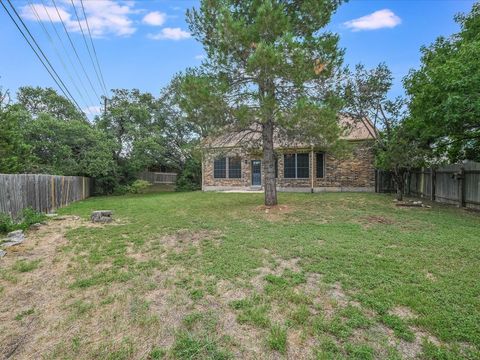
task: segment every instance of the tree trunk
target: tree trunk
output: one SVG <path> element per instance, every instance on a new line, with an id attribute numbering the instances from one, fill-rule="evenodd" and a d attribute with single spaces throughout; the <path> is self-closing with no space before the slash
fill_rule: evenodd
<path id="1" fill-rule="evenodd" d="M 398 170 L 399 169 L 395 169 L 394 172 L 394 180 L 396 187 L 396 198 L 398 201 L 402 201 L 403 200 L 403 196 L 404 182 L 403 172 Z"/>
<path id="2" fill-rule="evenodd" d="M 273 120 L 269 120 L 262 126 L 263 160 L 264 183 L 265 205 L 268 206 L 273 206 L 277 205 L 277 193 L 276 189 L 275 166 L 274 154 L 273 137 Z"/>

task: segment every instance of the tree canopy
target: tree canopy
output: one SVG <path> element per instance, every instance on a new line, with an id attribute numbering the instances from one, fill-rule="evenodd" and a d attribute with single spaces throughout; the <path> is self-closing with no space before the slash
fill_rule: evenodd
<path id="1" fill-rule="evenodd" d="M 410 98 L 410 127 L 429 149 L 440 157 L 445 157 L 454 162 L 462 159 L 480 160 L 480 60 L 480 3 L 476 3 L 469 14 L 458 14 L 455 19 L 462 29 L 448 38 L 440 37 L 430 46 L 422 48 L 421 67 L 417 70 L 412 70 L 404 80 L 406 91 Z"/>

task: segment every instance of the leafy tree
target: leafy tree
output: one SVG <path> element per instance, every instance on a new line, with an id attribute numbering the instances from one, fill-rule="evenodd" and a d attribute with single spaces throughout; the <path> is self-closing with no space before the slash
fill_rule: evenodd
<path id="1" fill-rule="evenodd" d="M 18 173 L 27 171 L 34 159 L 31 153 L 31 146 L 25 140 L 23 131 L 25 123 L 30 119 L 29 114 L 23 109 L 15 105 L 11 105 L 0 108 L 0 173 Z"/>
<path id="2" fill-rule="evenodd" d="M 159 122 L 164 125 L 163 132 L 165 140 L 165 152 L 164 156 L 168 167 L 177 169 L 183 171 L 190 160 L 194 157 L 195 150 L 199 142 L 202 131 L 196 124 L 189 120 L 187 113 L 182 108 L 182 92 L 181 90 L 182 80 L 181 76 L 175 76 L 167 87 L 163 89 L 158 100 L 159 110 L 157 114 Z"/>
<path id="3" fill-rule="evenodd" d="M 30 171 L 54 174 L 87 176 L 97 178 L 108 176 L 116 172 L 116 165 L 112 157 L 113 143 L 105 134 L 83 120 L 60 121 L 45 113 L 41 113 L 38 118 L 28 123 L 25 129 L 25 140 L 31 147 L 36 160 Z"/>
<path id="4" fill-rule="evenodd" d="M 420 150 L 418 142 L 406 125 L 407 112 L 406 111 L 406 100 L 400 97 L 392 100 L 388 98 L 388 92 L 392 85 L 393 78 L 391 72 L 385 64 L 381 64 L 369 71 L 362 65 L 357 65 L 355 69 L 346 82 L 345 89 L 346 113 L 358 122 L 372 121 L 374 128 L 376 139 L 375 149 L 376 153 L 376 167 L 385 170 L 392 172 L 398 200 L 402 200 L 406 174 L 410 169 L 420 166 L 426 159 L 426 154 Z"/>
<path id="5" fill-rule="evenodd" d="M 182 90 L 184 97 L 182 105 L 189 117 L 201 128 L 210 132 L 241 131 L 256 132 L 260 134 L 260 145 L 263 151 L 263 166 L 265 178 L 265 205 L 277 205 L 273 141 L 274 135 L 306 143 L 321 144 L 326 147 L 336 142 L 341 132 L 336 119 L 342 104 L 335 91 L 334 75 L 341 64 L 343 52 L 338 49 L 338 36 L 324 29 L 341 0 L 305 0 L 301 1 L 259 0 L 246 1 L 230 0 L 214 1 L 204 0 L 198 9 L 192 9 L 187 12 L 187 20 L 194 37 L 203 44 L 207 57 L 200 69 L 188 71 L 184 76 Z"/>
<path id="6" fill-rule="evenodd" d="M 409 122 L 410 127 L 414 129 L 418 138 L 439 157 L 448 157 L 450 161 L 468 159 L 480 161 L 480 98 L 479 94 L 480 84 L 480 51 L 480 3 L 476 2 L 470 13 L 457 15 L 455 19 L 461 28 L 460 32 L 447 38 L 439 37 L 431 46 L 422 48 L 421 68 L 417 70 L 412 70 L 404 80 L 406 90 L 411 99 L 409 107 L 411 115 Z"/>
<path id="7" fill-rule="evenodd" d="M 142 93 L 138 90 L 116 89 L 108 104 L 106 113 L 96 120 L 96 126 L 107 134 L 114 141 L 115 145 L 113 156 L 121 172 L 121 183 L 133 181 L 137 172 L 154 165 L 162 165 L 165 161 L 165 139 L 163 135 L 164 124 L 157 115 L 158 111 L 158 102 L 150 93 Z"/>
<path id="8" fill-rule="evenodd" d="M 86 121 L 85 115 L 79 111 L 71 101 L 60 95 L 53 88 L 47 88 L 24 86 L 26 87 L 20 87 L 17 93 L 17 97 L 18 103 L 24 107 L 29 112 L 31 116 L 35 118 L 42 113 L 46 113 L 60 120 L 66 121 L 75 120 L 82 120 Z"/>

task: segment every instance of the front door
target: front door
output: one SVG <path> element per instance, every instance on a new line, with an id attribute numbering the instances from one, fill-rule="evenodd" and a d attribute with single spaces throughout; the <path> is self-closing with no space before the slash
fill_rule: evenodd
<path id="1" fill-rule="evenodd" d="M 261 175 L 261 160 L 253 160 L 251 161 L 252 175 L 252 186 L 261 186 L 262 182 Z"/>

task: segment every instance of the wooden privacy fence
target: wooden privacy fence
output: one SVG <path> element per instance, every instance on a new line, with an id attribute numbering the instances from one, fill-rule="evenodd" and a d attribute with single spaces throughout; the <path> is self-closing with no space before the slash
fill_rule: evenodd
<path id="1" fill-rule="evenodd" d="M 72 202 L 88 198 L 93 192 L 93 184 L 92 179 L 86 177 L 74 176 L 63 176 L 31 174 L 0 174 L 0 212 L 9 214 L 13 218 L 18 218 L 21 214 L 23 209 L 30 207 L 38 211 L 49 213 Z"/>
<path id="2" fill-rule="evenodd" d="M 138 174 L 138 178 L 149 182 L 153 184 L 174 184 L 176 181 L 177 177 L 177 173 L 157 172 L 142 172 Z"/>
<path id="3" fill-rule="evenodd" d="M 474 162 L 467 162 L 463 164 L 453 164 L 434 169 L 420 169 L 412 171 L 406 176 L 405 191 L 406 195 L 410 195 L 427 198 L 433 201 L 458 205 L 460 207 L 466 207 L 480 210 L 480 163 Z M 377 182 L 376 186 L 377 192 L 388 192 L 394 190 L 393 184 L 391 180 L 391 174 L 379 171 L 377 171 Z"/>

